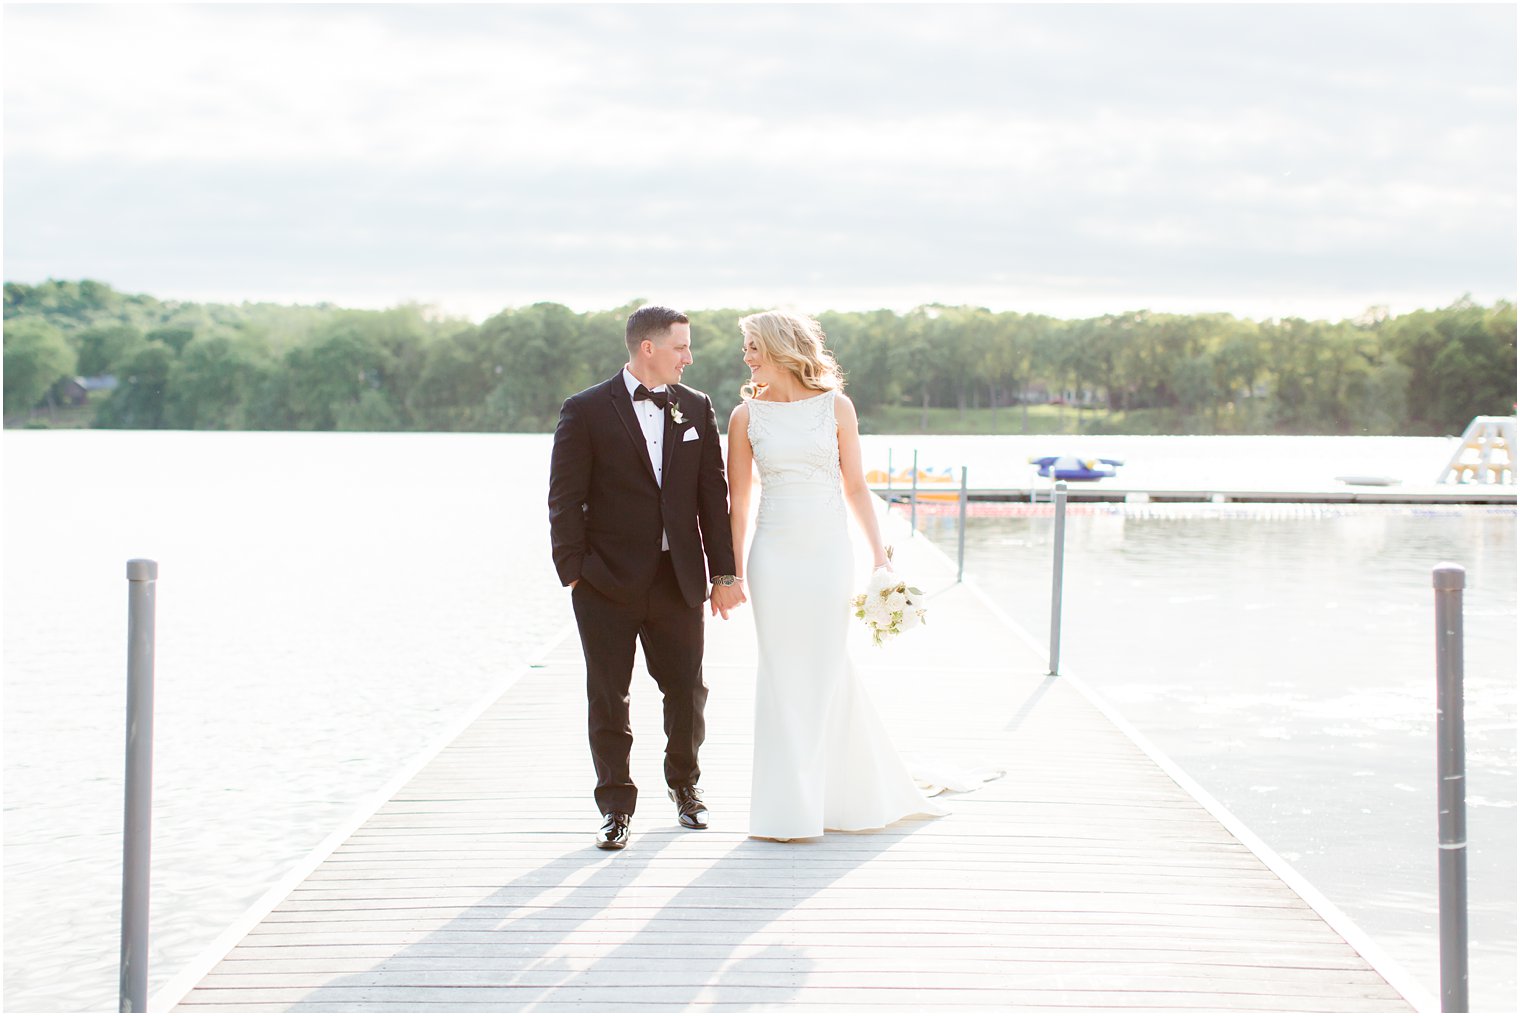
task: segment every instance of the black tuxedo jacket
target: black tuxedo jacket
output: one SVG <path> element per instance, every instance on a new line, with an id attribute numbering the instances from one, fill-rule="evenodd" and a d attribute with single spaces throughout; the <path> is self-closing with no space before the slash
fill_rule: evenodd
<path id="1" fill-rule="evenodd" d="M 628 602 L 651 585 L 660 560 L 662 528 L 668 536 L 671 559 L 685 602 L 696 607 L 706 598 L 709 576 L 736 573 L 728 511 L 727 488 L 714 409 L 707 395 L 678 384 L 666 387 L 684 422 L 677 423 L 668 406 L 664 414 L 662 484 L 657 484 L 643 434 L 620 370 L 615 376 L 564 401 L 552 446 L 549 501 L 552 554 L 563 585 L 580 578 L 613 600 Z"/>

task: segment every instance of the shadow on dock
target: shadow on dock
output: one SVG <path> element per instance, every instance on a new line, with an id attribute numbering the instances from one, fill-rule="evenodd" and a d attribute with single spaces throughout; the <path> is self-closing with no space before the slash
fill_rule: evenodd
<path id="1" fill-rule="evenodd" d="M 850 839 L 856 850 L 799 880 L 795 845 L 748 839 L 731 844 L 692 879 L 659 872 L 684 862 L 672 849 L 681 837 L 702 837 L 704 833 L 645 833 L 632 848 L 613 855 L 589 845 L 563 854 L 511 880 L 462 910 L 446 923 L 360 973 L 334 978 L 308 992 L 291 1010 L 374 1005 L 379 988 L 391 1003 L 417 1007 L 469 1004 L 517 1009 L 555 1004 L 618 1006 L 657 990 L 659 1007 L 678 1007 L 710 999 L 714 992 L 772 1004 L 790 1001 L 807 982 L 814 966 L 806 949 L 784 943 L 795 908 L 913 834 L 918 823 L 902 823 L 904 827 Z M 779 865 L 785 873 L 767 880 L 766 871 Z M 649 894 L 649 906 L 634 897 Z"/>

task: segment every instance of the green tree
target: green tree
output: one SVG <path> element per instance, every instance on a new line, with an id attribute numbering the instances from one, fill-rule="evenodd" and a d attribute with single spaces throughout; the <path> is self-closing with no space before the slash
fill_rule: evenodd
<path id="1" fill-rule="evenodd" d="M 1385 326 L 1388 342 L 1398 360 L 1410 370 L 1407 399 L 1410 422 L 1421 432 L 1436 434 L 1459 434 L 1474 415 L 1508 415 L 1514 412 L 1516 388 L 1516 340 L 1514 304 L 1502 302 L 1488 311 L 1464 297 L 1445 309 L 1419 311 L 1391 320 Z"/>
<path id="2" fill-rule="evenodd" d="M 1263 322 L 1260 331 L 1266 353 L 1266 373 L 1270 404 L 1269 431 L 1277 433 L 1308 433 L 1317 430 L 1313 413 L 1316 333 L 1314 324 L 1297 317 Z"/>
<path id="3" fill-rule="evenodd" d="M 77 333 L 74 340 L 78 351 L 78 372 L 87 377 L 107 374 L 145 343 L 143 332 L 131 325 L 119 324 L 102 324 L 88 327 Z"/>
<path id="4" fill-rule="evenodd" d="M 292 402 L 292 379 L 288 364 L 283 359 L 276 362 L 250 386 L 243 414 L 244 424 L 249 430 L 268 431 L 299 430 Z"/>
<path id="5" fill-rule="evenodd" d="M 868 431 L 873 430 L 872 415 L 880 407 L 895 406 L 902 401 L 905 385 L 901 365 L 904 336 L 903 319 L 890 310 L 863 312 L 841 312 L 821 314 L 818 320 L 825 330 L 828 346 L 834 353 L 846 375 L 846 390 L 856 406 L 862 429 Z"/>
<path id="6" fill-rule="evenodd" d="M 580 332 L 575 314 L 561 304 L 542 303 L 496 315 L 481 325 L 481 333 L 503 367 L 502 378 L 487 401 L 494 419 L 511 430 L 547 431 L 555 426 L 564 398 L 613 373 L 614 366 L 599 378 L 586 358 L 576 356 Z M 614 347 L 609 358 L 621 363 L 626 357 L 626 347 L 621 353 Z"/>
<path id="7" fill-rule="evenodd" d="M 345 421 L 370 429 L 382 425 L 405 428 L 409 422 L 405 407 L 408 386 L 424 364 L 430 332 L 417 306 L 405 306 L 386 311 L 340 311 L 318 324 L 311 339 L 288 349 L 282 358 L 284 379 L 264 387 L 256 396 L 252 416 L 263 426 L 278 426 L 304 430 L 339 430 Z M 374 397 L 364 397 L 369 390 L 379 392 L 389 408 L 379 413 Z"/>
<path id="8" fill-rule="evenodd" d="M 1077 385 L 1080 348 L 1072 338 L 1082 325 L 1078 321 L 1053 321 L 1049 327 L 1041 330 L 1033 354 L 1032 375 L 1044 384 L 1050 397 L 1062 400 L 1059 419 L 1064 429 L 1066 406 L 1065 394 Z"/>
<path id="9" fill-rule="evenodd" d="M 1398 434 L 1407 432 L 1408 407 L 1407 402 L 1411 372 L 1409 368 L 1389 357 L 1367 374 L 1355 395 L 1358 400 L 1358 419 L 1362 420 L 1361 431 L 1370 434 Z"/>
<path id="10" fill-rule="evenodd" d="M 739 390 L 749 377 L 748 370 L 743 366 L 741 339 L 738 322 L 748 311 L 722 309 L 690 312 L 693 363 L 685 372 L 682 383 L 707 393 L 712 400 L 719 427 L 726 430 L 728 416 L 740 401 Z M 596 349 L 605 345 L 616 352 L 619 363 L 626 357 L 626 347 L 623 341 L 623 322 L 632 308 L 618 316 L 602 318 L 597 327 L 606 338 L 595 337 Z M 617 365 L 609 365 L 608 375 Z"/>
<path id="11" fill-rule="evenodd" d="M 1170 315 L 1138 310 L 1073 321 L 972 307 L 929 304 L 902 315 L 887 309 L 819 314 L 867 431 L 882 407 L 918 406 L 925 427 L 933 410 L 957 407 L 963 415 L 1020 401 L 1028 431 L 1028 397 L 1094 390 L 1120 418 L 1102 426 L 1204 433 L 1456 433 L 1475 414 L 1509 414 L 1515 405 L 1515 304 L 1506 301 L 1485 309 L 1465 297 L 1449 306 L 1394 317 L 1376 308 L 1351 321 L 1238 320 L 1227 315 Z M 504 310 L 481 325 L 445 320 L 414 304 L 375 312 L 320 305 L 174 303 L 117 291 L 97 280 L 50 280 L 37 284 L 5 283 L 7 403 L 13 410 L 37 365 L 52 373 L 63 360 L 13 342 L 37 323 L 78 354 L 64 372 L 129 374 L 138 379 L 100 406 L 101 425 L 276 429 L 548 430 L 565 396 L 611 375 L 624 360 L 623 321 L 641 301 L 585 314 L 548 302 Z M 691 310 L 694 363 L 683 380 L 711 394 L 720 417 L 727 416 L 747 375 L 738 352 L 740 309 Z"/>
<path id="12" fill-rule="evenodd" d="M 472 326 L 430 346 L 424 355 L 420 372 L 408 391 L 407 405 L 412 418 L 423 428 L 445 431 L 474 431 L 487 429 L 485 399 L 500 382 L 504 368 L 495 362 L 490 349 L 482 342 L 479 329 Z"/>
<path id="13" fill-rule="evenodd" d="M 371 432 L 394 431 L 403 429 L 401 416 L 392 400 L 378 389 L 369 389 L 360 393 L 357 402 L 337 406 L 335 414 L 336 429 L 344 431 L 356 431 Z"/>
<path id="14" fill-rule="evenodd" d="M 140 327 L 161 318 L 166 306 L 149 296 L 117 293 L 107 284 L 93 280 L 50 280 L 35 286 L 11 283 L 6 286 L 4 314 L 7 319 L 17 316 L 41 316 L 67 336 L 95 324 L 126 324 Z"/>
<path id="15" fill-rule="evenodd" d="M 1231 319 L 1224 323 L 1224 333 L 1213 354 L 1217 391 L 1221 392 L 1226 400 L 1223 405 L 1214 407 L 1213 432 L 1219 433 L 1226 429 L 1235 433 L 1251 432 L 1260 427 L 1258 387 L 1266 369 L 1264 349 L 1259 330 L 1254 322 Z"/>
<path id="16" fill-rule="evenodd" d="M 187 344 L 174 362 L 169 376 L 164 425 L 174 429 L 202 429 L 219 430 L 240 429 L 248 425 L 248 403 L 253 393 L 274 366 L 266 351 L 259 345 L 243 336 L 227 335 L 200 336 Z"/>
<path id="17" fill-rule="evenodd" d="M 196 334 L 196 328 L 182 325 L 173 325 L 156 328 L 147 333 L 146 338 L 150 341 L 161 342 L 180 354 Z"/>
<path id="18" fill-rule="evenodd" d="M 1006 314 L 999 316 L 1003 335 L 1000 345 L 999 361 L 1005 366 L 1008 388 L 1020 405 L 1020 433 L 1028 433 L 1029 426 L 1028 415 L 1030 393 L 1037 354 L 1045 340 L 1044 336 L 1054 330 L 1055 322 L 1046 316 Z"/>
<path id="19" fill-rule="evenodd" d="M 158 429 L 164 427 L 169 379 L 175 358 L 173 350 L 162 343 L 145 343 L 116 367 L 118 386 L 96 411 L 95 427 L 119 429 Z"/>
<path id="20" fill-rule="evenodd" d="M 939 354 L 934 360 L 936 374 L 964 420 L 968 404 L 975 405 L 980 381 L 979 369 L 985 362 L 994 334 L 994 319 L 987 308 L 961 306 L 942 308 L 931 324 L 931 340 Z"/>
<path id="21" fill-rule="evenodd" d="M 920 429 L 928 431 L 928 412 L 931 407 L 931 391 L 935 377 L 935 361 L 940 352 L 936 347 L 936 342 L 940 337 L 934 323 L 942 311 L 939 306 L 925 305 L 913 309 L 904 317 L 900 343 L 894 346 L 892 360 L 894 372 L 900 371 L 910 380 L 904 386 L 904 397 L 915 395 L 921 411 Z"/>
<path id="22" fill-rule="evenodd" d="M 337 430 L 339 412 L 346 407 L 356 407 L 364 391 L 381 389 L 395 361 L 381 341 L 352 319 L 336 323 L 322 338 L 309 345 L 292 349 L 283 360 L 289 379 L 288 396 L 292 425 L 299 430 Z"/>
<path id="23" fill-rule="evenodd" d="M 4 373 L 3 396 L 6 415 L 23 413 L 38 406 L 58 381 L 75 373 L 76 355 L 58 329 L 44 321 L 33 318 L 17 318 L 6 322 L 3 339 L 3 359 Z"/>

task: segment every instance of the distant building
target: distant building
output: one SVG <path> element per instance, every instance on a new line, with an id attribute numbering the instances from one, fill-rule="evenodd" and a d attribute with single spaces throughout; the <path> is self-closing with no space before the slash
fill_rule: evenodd
<path id="1" fill-rule="evenodd" d="M 52 394 L 57 405 L 82 406 L 88 398 L 88 390 L 84 383 L 84 378 L 64 378 L 55 385 Z"/>
<path id="2" fill-rule="evenodd" d="M 100 391 L 114 391 L 118 386 L 118 379 L 112 374 L 87 377 L 78 377 L 73 379 L 87 392 Z"/>
<path id="3" fill-rule="evenodd" d="M 112 392 L 118 385 L 118 380 L 113 374 L 88 377 L 72 377 L 61 380 L 51 390 L 49 404 L 55 406 L 80 406 L 86 403 L 91 393 L 97 391 Z"/>

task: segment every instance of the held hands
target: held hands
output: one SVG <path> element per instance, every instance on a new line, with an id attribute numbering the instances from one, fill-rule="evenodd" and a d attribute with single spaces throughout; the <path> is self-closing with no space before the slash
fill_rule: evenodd
<path id="1" fill-rule="evenodd" d="M 743 579 L 739 578 L 732 585 L 713 585 L 710 598 L 710 610 L 713 615 L 721 614 L 724 620 L 728 619 L 730 611 L 736 609 L 741 604 L 747 602 L 747 597 L 743 590 Z"/>

